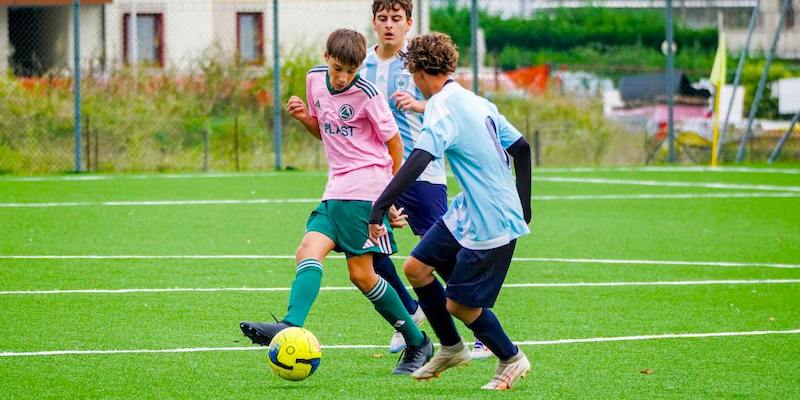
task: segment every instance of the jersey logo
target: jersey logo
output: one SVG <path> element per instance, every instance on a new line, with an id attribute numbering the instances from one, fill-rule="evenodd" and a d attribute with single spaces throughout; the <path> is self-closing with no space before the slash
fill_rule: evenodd
<path id="1" fill-rule="evenodd" d="M 399 75 L 395 75 L 395 84 L 397 91 L 405 91 L 408 89 L 410 81 L 410 75 L 406 74 L 397 74 Z"/>
<path id="2" fill-rule="evenodd" d="M 320 103 L 318 98 L 315 102 L 315 104 L 316 108 L 320 108 L 320 106 L 321 108 Z"/>
<path id="3" fill-rule="evenodd" d="M 352 119 L 354 115 L 354 110 L 352 106 L 348 104 L 345 104 L 339 108 L 339 117 L 344 121 L 348 121 Z"/>

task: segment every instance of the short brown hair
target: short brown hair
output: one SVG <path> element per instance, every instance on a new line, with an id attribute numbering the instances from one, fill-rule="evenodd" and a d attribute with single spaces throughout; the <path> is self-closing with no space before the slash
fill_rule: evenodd
<path id="1" fill-rule="evenodd" d="M 357 67 L 361 65 L 366 55 L 366 38 L 360 33 L 354 30 L 348 29 L 338 29 L 329 35 L 326 45 L 326 52 L 329 57 L 332 57 L 345 64 Z"/>
<path id="2" fill-rule="evenodd" d="M 423 71 L 430 75 L 450 74 L 454 72 L 458 61 L 458 54 L 456 46 L 452 40 L 448 35 L 436 32 L 431 33 L 414 37 L 409 42 L 407 50 L 400 55 L 405 61 L 405 65 L 409 72 L 414 73 L 418 71 Z"/>
<path id="3" fill-rule="evenodd" d="M 399 7 L 399 9 L 404 10 L 406 15 L 406 19 L 411 19 L 412 15 L 413 7 L 413 0 L 374 0 L 372 7 L 373 18 L 376 16 L 377 12 L 384 10 L 394 10 Z"/>

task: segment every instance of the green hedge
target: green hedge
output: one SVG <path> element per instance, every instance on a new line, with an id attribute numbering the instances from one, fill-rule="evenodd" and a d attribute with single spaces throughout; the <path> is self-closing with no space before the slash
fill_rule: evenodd
<path id="1" fill-rule="evenodd" d="M 499 52 L 509 46 L 524 49 L 565 51 L 573 48 L 593 45 L 608 46 L 630 46 L 637 45 L 659 49 L 664 39 L 664 17 L 661 12 L 654 10 L 626 10 L 588 7 L 576 9 L 556 9 L 551 12 L 540 12 L 529 18 L 514 17 L 506 19 L 481 11 L 479 24 L 485 32 L 488 50 Z M 470 47 L 470 14 L 468 9 L 445 7 L 433 9 L 431 13 L 431 30 L 449 33 L 462 50 Z M 675 39 L 680 47 L 696 47 L 713 50 L 717 44 L 717 29 L 691 29 L 675 23 Z"/>

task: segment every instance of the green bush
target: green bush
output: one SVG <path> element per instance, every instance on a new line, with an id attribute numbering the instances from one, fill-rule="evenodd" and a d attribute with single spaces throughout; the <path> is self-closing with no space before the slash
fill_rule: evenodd
<path id="1" fill-rule="evenodd" d="M 605 119 L 602 112 L 602 104 L 596 100 L 577 100 L 552 92 L 539 96 L 524 98 L 515 96 L 501 95 L 492 98 L 499 110 L 525 136 L 530 143 L 536 143 L 535 132 L 539 132 L 538 138 L 540 146 L 540 163 L 546 166 L 632 164 L 644 162 L 644 153 L 641 132 L 633 132 L 629 128 Z"/>
<path id="2" fill-rule="evenodd" d="M 516 17 L 504 18 L 481 11 L 478 23 L 485 32 L 488 51 L 500 52 L 507 47 L 532 50 L 566 51 L 573 48 L 590 46 L 611 47 L 638 46 L 659 50 L 664 38 L 664 17 L 661 12 L 654 10 L 636 10 L 597 8 L 588 7 L 573 9 L 556 9 L 551 12 L 539 12 L 529 18 Z M 431 12 L 431 29 L 449 34 L 463 52 L 470 47 L 470 10 L 452 7 L 435 8 Z M 717 29 L 691 29 L 675 23 L 675 39 L 680 47 L 695 47 L 712 50 L 716 47 Z"/>

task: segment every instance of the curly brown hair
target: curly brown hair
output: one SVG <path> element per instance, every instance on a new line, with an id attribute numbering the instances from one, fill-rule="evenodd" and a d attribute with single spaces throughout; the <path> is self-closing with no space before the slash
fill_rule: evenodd
<path id="1" fill-rule="evenodd" d="M 338 29 L 329 35 L 326 45 L 326 53 L 330 56 L 347 65 L 357 67 L 361 65 L 363 60 L 366 56 L 366 40 L 363 34 L 356 31 L 348 29 Z"/>
<path id="2" fill-rule="evenodd" d="M 432 32 L 432 33 L 414 37 L 409 41 L 407 49 L 401 55 L 409 72 L 414 73 L 418 71 L 423 71 L 430 75 L 438 75 L 443 74 L 448 75 L 454 72 L 458 61 L 458 54 L 456 46 L 450 37 L 444 33 Z"/>
<path id="3" fill-rule="evenodd" d="M 405 11 L 406 17 L 407 19 L 411 19 L 413 8 L 413 0 L 374 0 L 372 6 L 373 19 L 379 11 L 386 10 L 394 10 L 398 8 L 401 10 Z"/>

